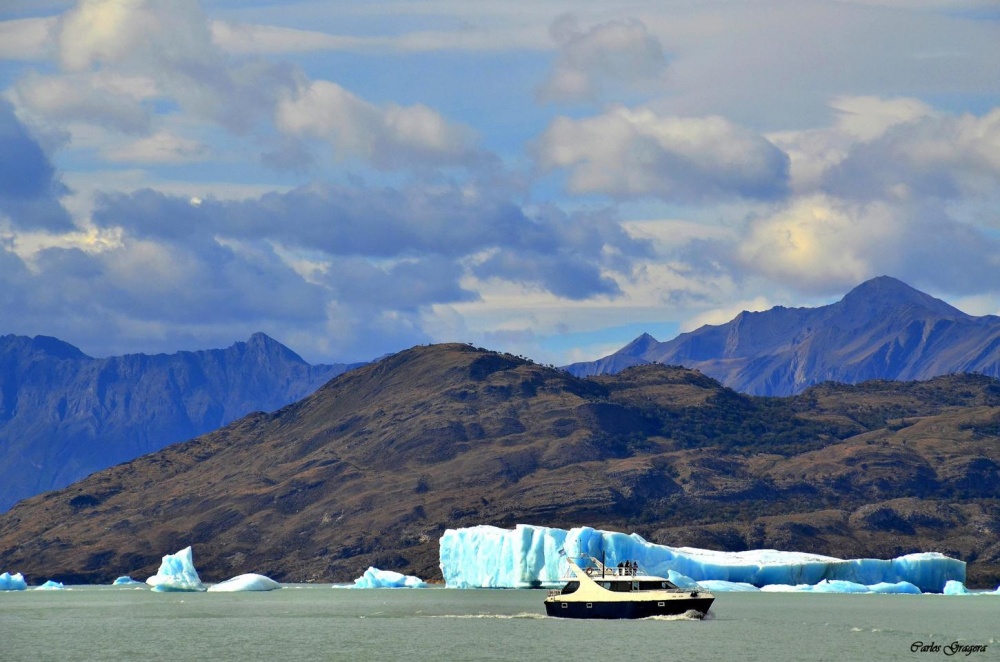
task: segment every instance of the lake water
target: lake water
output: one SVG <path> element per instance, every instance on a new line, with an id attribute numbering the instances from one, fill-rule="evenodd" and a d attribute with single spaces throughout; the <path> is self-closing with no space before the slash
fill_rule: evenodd
<path id="1" fill-rule="evenodd" d="M 1000 660 L 1000 596 L 942 596 L 739 593 L 719 594 L 706 620 L 578 621 L 545 617 L 542 605 L 545 591 L 513 590 L 390 589 L 356 590 L 309 584 L 263 593 L 158 593 L 127 587 L 75 587 L 66 591 L 0 592 L 0 659 L 4 662 L 35 661 L 234 660 L 532 660 L 579 659 L 615 662 L 633 660 L 765 660 L 778 662 L 808 660 L 906 660 L 918 662 L 942 659 Z M 987 647 L 985 652 L 947 656 L 953 642 Z M 915 641 L 941 646 L 936 652 L 911 651 Z"/>

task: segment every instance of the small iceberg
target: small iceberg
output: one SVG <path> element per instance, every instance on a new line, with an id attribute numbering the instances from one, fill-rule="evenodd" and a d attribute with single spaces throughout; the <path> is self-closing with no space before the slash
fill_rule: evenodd
<path id="1" fill-rule="evenodd" d="M 160 592 L 186 592 L 205 591 L 206 587 L 201 581 L 193 564 L 193 557 L 192 548 L 188 546 L 175 554 L 168 554 L 162 557 L 162 561 L 157 574 L 148 578 L 145 583 L 153 587 L 153 591 Z"/>
<path id="2" fill-rule="evenodd" d="M 397 572 L 381 570 L 373 567 L 369 567 L 362 576 L 356 579 L 353 588 L 426 588 L 428 584 L 416 576 L 408 576 Z"/>
<path id="3" fill-rule="evenodd" d="M 946 583 L 943 592 L 944 595 L 969 595 L 971 593 L 962 582 L 951 580 Z"/>
<path id="4" fill-rule="evenodd" d="M 9 572 L 0 573 L 0 591 L 6 591 L 27 590 L 27 584 L 21 573 L 17 573 L 12 576 Z"/>
<path id="5" fill-rule="evenodd" d="M 117 586 L 124 585 L 145 585 L 145 583 L 134 579 L 127 575 L 117 577 L 111 585 Z"/>
<path id="6" fill-rule="evenodd" d="M 766 592 L 798 592 L 856 594 L 876 593 L 881 594 L 914 594 L 918 595 L 922 593 L 918 587 L 909 582 L 903 581 L 892 583 L 884 582 L 868 585 L 842 580 L 824 580 L 816 584 L 799 584 L 795 585 L 781 584 L 766 585 L 759 590 Z"/>
<path id="7" fill-rule="evenodd" d="M 916 585 L 906 581 L 901 581 L 895 583 L 883 582 L 877 583 L 868 587 L 872 593 L 885 594 L 909 594 L 918 595 L 923 594 Z"/>
<path id="8" fill-rule="evenodd" d="M 35 591 L 36 590 L 67 590 L 63 583 L 52 580 L 47 580 L 43 585 L 36 587 Z"/>
<path id="9" fill-rule="evenodd" d="M 983 590 L 969 590 L 962 582 L 956 581 L 948 581 L 943 591 L 943 595 L 971 595 L 975 596 L 984 595 L 1000 595 L 1000 585 L 995 591 Z"/>
<path id="10" fill-rule="evenodd" d="M 264 575 L 250 573 L 246 573 L 232 578 L 209 587 L 208 592 L 232 592 L 255 591 L 268 591 L 282 588 L 281 584 Z"/>

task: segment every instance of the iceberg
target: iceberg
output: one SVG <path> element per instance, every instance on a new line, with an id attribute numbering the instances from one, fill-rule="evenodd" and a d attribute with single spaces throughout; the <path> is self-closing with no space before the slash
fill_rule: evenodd
<path id="1" fill-rule="evenodd" d="M 47 580 L 43 585 L 36 587 L 35 591 L 36 590 L 65 590 L 66 588 L 63 583 L 52 580 Z"/>
<path id="2" fill-rule="evenodd" d="M 213 585 L 208 588 L 208 592 L 231 592 L 254 591 L 268 591 L 282 588 L 281 584 L 266 576 L 253 573 L 249 573 L 239 575 L 220 583 Z"/>
<path id="3" fill-rule="evenodd" d="M 702 584 L 706 581 L 723 581 L 762 587 L 772 585 L 816 585 L 827 579 L 828 585 L 820 590 L 847 589 L 847 585 L 829 583 L 837 581 L 869 586 L 885 583 L 909 582 L 923 592 L 942 592 L 947 581 L 965 581 L 965 563 L 935 552 L 912 554 L 892 559 L 844 559 L 807 553 L 770 550 L 754 550 L 742 552 L 725 552 L 683 547 L 671 547 L 649 543 L 640 536 L 581 527 L 567 530 L 521 524 L 510 530 L 485 525 L 461 529 L 447 529 L 440 540 L 440 567 L 447 586 L 453 588 L 515 588 L 558 587 L 568 572 L 565 557 L 585 554 L 604 559 L 610 567 L 624 560 L 637 561 L 640 567 L 654 575 L 667 576 L 671 570 Z"/>
<path id="4" fill-rule="evenodd" d="M 353 588 L 424 588 L 429 585 L 418 577 L 405 575 L 397 572 L 381 570 L 373 567 L 369 567 L 362 576 L 356 579 Z"/>
<path id="5" fill-rule="evenodd" d="M 9 572 L 0 573 L 0 591 L 27 590 L 27 585 L 21 573 L 16 573 L 12 576 Z"/>
<path id="6" fill-rule="evenodd" d="M 964 583 L 957 581 L 949 581 L 944 588 L 943 593 L 946 595 L 969 595 L 970 591 L 965 587 Z"/>
<path id="7" fill-rule="evenodd" d="M 118 586 L 121 585 L 144 585 L 146 583 L 135 580 L 126 574 L 125 576 L 121 576 L 115 579 L 112 585 Z"/>
<path id="8" fill-rule="evenodd" d="M 205 591 L 206 587 L 201 581 L 193 564 L 193 557 L 192 548 L 188 546 L 175 554 L 168 554 L 162 557 L 162 561 L 157 574 L 148 578 L 145 583 L 153 587 L 153 591 L 159 592 L 186 591 Z"/>
<path id="9" fill-rule="evenodd" d="M 912 583 L 904 581 L 893 583 L 881 582 L 868 587 L 872 593 L 887 594 L 913 594 L 918 595 L 922 593 L 920 589 Z"/>
<path id="10" fill-rule="evenodd" d="M 768 592 L 803 592 L 826 593 L 867 593 L 871 592 L 868 586 L 854 582 L 839 580 L 823 580 L 814 585 L 808 584 L 799 584 L 795 585 L 779 584 L 766 585 L 761 587 L 761 591 Z"/>

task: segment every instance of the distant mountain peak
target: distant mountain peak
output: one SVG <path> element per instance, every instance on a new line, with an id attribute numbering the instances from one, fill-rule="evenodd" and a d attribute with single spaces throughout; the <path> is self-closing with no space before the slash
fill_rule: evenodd
<path id="1" fill-rule="evenodd" d="M 871 279 L 860 284 L 845 295 L 840 303 L 843 308 L 861 308 L 868 310 L 894 309 L 904 305 L 915 305 L 944 317 L 967 317 L 965 313 L 943 301 L 918 290 L 895 278 L 883 275 Z"/>
<path id="2" fill-rule="evenodd" d="M 827 381 L 854 383 L 872 379 L 921 380 L 945 374 L 977 372 L 1000 378 L 1000 316 L 975 317 L 962 311 L 895 278 L 883 275 L 859 284 L 838 302 L 816 308 L 786 308 L 778 305 L 764 312 L 742 312 L 725 324 L 704 326 L 659 344 L 646 333 L 612 355 L 593 361 L 565 366 L 572 375 L 583 376 L 614 373 L 640 363 L 655 362 L 694 368 L 738 391 L 755 395 L 791 395 L 811 385 Z"/>
<path id="3" fill-rule="evenodd" d="M 56 358 L 65 359 L 78 359 L 89 358 L 78 348 L 70 344 L 51 336 L 37 335 L 31 341 L 31 348 L 36 351 L 43 353 Z"/>
<path id="4" fill-rule="evenodd" d="M 306 363 L 299 355 L 278 341 L 261 332 L 255 332 L 249 337 L 248 341 L 244 344 L 246 351 L 261 354 L 273 356 L 280 356 L 286 361 L 297 363 Z"/>
<path id="5" fill-rule="evenodd" d="M 660 344 L 652 335 L 644 332 L 620 350 L 621 353 L 632 355 L 639 355 Z"/>

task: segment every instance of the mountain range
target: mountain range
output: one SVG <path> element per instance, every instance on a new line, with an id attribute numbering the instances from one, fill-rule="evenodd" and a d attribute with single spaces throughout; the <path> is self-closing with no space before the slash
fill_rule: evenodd
<path id="1" fill-rule="evenodd" d="M 202 579 L 215 582 L 244 572 L 260 572 L 281 581 L 351 581 L 370 565 L 439 580 L 438 540 L 446 528 L 486 524 L 509 527 L 519 522 L 568 528 L 581 525 L 637 533 L 655 543 L 724 549 L 779 548 L 839 556 L 889 558 L 916 551 L 938 551 L 969 562 L 968 585 L 994 588 L 1000 573 L 1000 381 L 981 375 L 952 375 L 919 382 L 873 381 L 858 385 L 822 384 L 792 397 L 764 398 L 741 394 L 696 371 L 669 365 L 639 365 L 616 374 L 584 379 L 521 358 L 464 345 L 437 345 L 412 348 L 340 375 L 305 398 L 271 413 L 254 413 L 213 432 L 99 472 L 65 488 L 26 499 L 0 517 L 0 569 L 25 573 L 31 581 L 106 582 L 126 572 L 141 579 L 154 573 L 162 556 L 191 544 Z"/>
<path id="2" fill-rule="evenodd" d="M 99 359 L 87 356 L 77 348 L 53 337 L 0 336 L 0 477 L 0 511 L 6 510 L 19 500 L 50 489 L 63 487 L 93 472 L 211 431 L 257 410 L 271 411 L 303 397 L 353 365 L 311 365 L 286 347 L 260 332 L 225 349 L 152 355 L 136 354 Z"/>
<path id="3" fill-rule="evenodd" d="M 743 312 L 724 325 L 707 325 L 662 343 L 645 333 L 620 350 L 597 361 L 572 364 L 564 368 L 576 376 L 611 374 L 630 366 L 649 363 L 676 364 L 697 370 L 742 393 L 771 396 L 792 395 L 823 382 L 859 383 L 871 379 L 920 380 L 953 373 L 978 373 L 1000 377 L 1000 316 L 972 316 L 886 275 L 860 284 L 837 303 L 817 308 L 789 308 L 778 306 L 763 312 Z"/>

